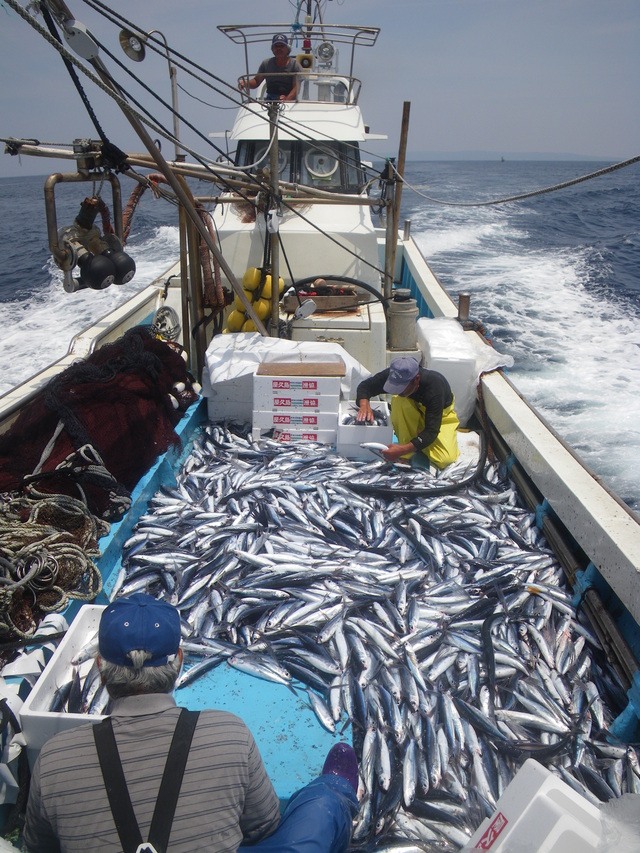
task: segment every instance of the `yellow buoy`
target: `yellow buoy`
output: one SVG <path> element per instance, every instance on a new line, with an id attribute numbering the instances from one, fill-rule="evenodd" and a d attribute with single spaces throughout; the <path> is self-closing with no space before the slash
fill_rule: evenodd
<path id="1" fill-rule="evenodd" d="M 258 330 L 255 324 L 252 319 L 247 319 L 243 325 L 241 329 L 242 332 L 254 332 Z"/>
<path id="2" fill-rule="evenodd" d="M 264 285 L 261 292 L 261 297 L 268 299 L 270 299 L 272 294 L 272 277 L 267 274 Z M 279 294 L 282 295 L 284 288 L 284 279 L 281 277 L 279 277 Z"/>
<path id="3" fill-rule="evenodd" d="M 264 298 L 260 298 L 253 304 L 253 308 L 254 308 L 259 318 L 262 320 L 266 319 L 271 313 L 271 302 Z"/>
<path id="4" fill-rule="evenodd" d="M 244 313 L 245 309 L 244 304 L 241 299 L 239 295 L 235 295 L 234 305 L 235 309 Z M 253 293 L 243 288 L 243 292 L 249 303 L 253 302 Z"/>
<path id="5" fill-rule="evenodd" d="M 247 318 L 243 311 L 233 310 L 229 315 L 227 319 L 227 329 L 231 332 L 239 332 Z"/>
<path id="6" fill-rule="evenodd" d="M 254 267 L 247 269 L 243 277 L 243 288 L 246 290 L 253 291 L 259 286 L 261 278 L 261 270 Z"/>

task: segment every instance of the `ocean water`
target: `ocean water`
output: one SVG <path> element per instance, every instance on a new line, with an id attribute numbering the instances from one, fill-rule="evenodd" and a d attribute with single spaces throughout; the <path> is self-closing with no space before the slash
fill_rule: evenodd
<path id="1" fill-rule="evenodd" d="M 413 236 L 436 275 L 455 300 L 459 291 L 471 293 L 471 316 L 484 324 L 498 350 L 512 354 L 516 364 L 507 373 L 516 386 L 593 470 L 636 512 L 640 511 L 640 169 L 639 163 L 562 190 L 503 205 L 478 207 L 455 207 L 427 200 L 475 202 L 505 198 L 566 182 L 608 166 L 603 162 L 486 162 L 412 163 L 405 175 L 416 192 L 403 190 L 403 218 L 411 220 Z"/>
<path id="2" fill-rule="evenodd" d="M 639 163 L 566 189 L 517 202 L 480 207 L 456 206 L 444 202 L 475 203 L 509 197 L 569 181 L 610 164 L 589 162 L 437 161 L 406 164 L 401 219 L 411 219 L 412 234 L 438 278 L 455 299 L 460 291 L 471 293 L 471 316 L 483 323 L 497 348 L 515 358 L 508 376 L 584 460 L 634 511 L 640 511 L 640 169 Z M 71 337 L 162 274 L 176 257 L 178 244 L 177 213 L 174 207 L 145 193 L 137 209 L 127 249 L 136 259 L 137 275 L 128 285 L 70 295 L 63 291 L 61 274 L 51 260 L 47 246 L 42 177 L 0 178 L 0 305 L 3 333 L 0 339 L 0 395 L 67 351 Z M 84 195 L 78 184 L 57 187 L 58 227 L 72 223 Z M 132 188 L 123 178 L 124 201 Z"/>

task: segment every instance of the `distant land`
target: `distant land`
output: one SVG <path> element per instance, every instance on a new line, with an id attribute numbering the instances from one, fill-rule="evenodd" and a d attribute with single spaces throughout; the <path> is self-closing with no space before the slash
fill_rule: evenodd
<path id="1" fill-rule="evenodd" d="M 430 151 L 423 151 L 407 150 L 407 159 L 415 161 L 426 160 L 441 160 L 454 161 L 458 160 L 497 161 L 503 160 L 508 161 L 571 161 L 618 162 L 625 158 L 617 158 L 570 153 L 511 152 L 479 151 L 460 151 L 456 152 Z"/>

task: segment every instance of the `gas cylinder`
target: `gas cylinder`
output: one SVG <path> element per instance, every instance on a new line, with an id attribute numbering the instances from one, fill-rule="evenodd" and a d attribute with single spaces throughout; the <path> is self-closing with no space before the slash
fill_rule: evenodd
<path id="1" fill-rule="evenodd" d="M 389 348 L 399 350 L 410 350 L 417 349 L 416 322 L 419 313 L 416 300 L 411 297 L 409 289 L 397 288 L 394 292 L 387 311 L 387 317 Z"/>

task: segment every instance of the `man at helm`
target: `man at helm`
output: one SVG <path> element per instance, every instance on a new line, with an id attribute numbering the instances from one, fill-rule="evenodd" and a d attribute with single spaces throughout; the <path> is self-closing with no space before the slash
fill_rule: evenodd
<path id="1" fill-rule="evenodd" d="M 266 79 L 266 101 L 295 101 L 297 92 L 297 75 L 304 70 L 296 59 L 290 57 L 290 47 L 286 34 L 280 33 L 273 36 L 271 49 L 274 56 L 262 61 L 257 74 L 248 80 L 241 79 L 239 85 L 241 89 L 245 88 L 254 89 Z"/>

